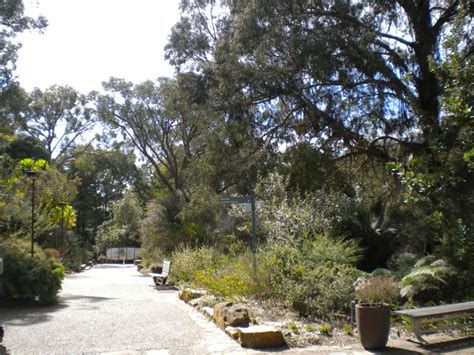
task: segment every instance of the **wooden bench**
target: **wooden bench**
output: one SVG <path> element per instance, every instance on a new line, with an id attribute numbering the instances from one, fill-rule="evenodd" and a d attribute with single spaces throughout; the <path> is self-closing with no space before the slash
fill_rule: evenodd
<path id="1" fill-rule="evenodd" d="M 163 264 L 162 271 L 161 273 L 149 273 L 149 274 L 153 279 L 154 282 L 156 286 L 164 286 L 166 283 L 169 274 L 171 263 L 171 261 L 164 260 Z"/>
<path id="2" fill-rule="evenodd" d="M 93 265 L 94 267 L 94 263 L 91 261 L 89 261 L 85 264 L 81 264 L 80 266 L 82 271 L 83 270 L 88 270 L 92 268 Z"/>
<path id="3" fill-rule="evenodd" d="M 433 333 L 437 330 L 429 329 L 423 329 L 422 326 L 423 323 L 437 322 L 459 318 L 467 316 L 474 313 L 474 302 L 465 302 L 461 303 L 420 308 L 416 309 L 395 311 L 395 314 L 406 316 L 413 320 L 413 330 L 416 337 L 424 346 L 428 344 L 422 337 L 423 334 Z"/>

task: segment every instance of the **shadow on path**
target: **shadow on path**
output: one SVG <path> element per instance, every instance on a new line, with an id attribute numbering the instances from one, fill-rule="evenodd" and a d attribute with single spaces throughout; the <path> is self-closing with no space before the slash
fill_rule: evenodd
<path id="1" fill-rule="evenodd" d="M 77 301 L 82 306 L 86 305 L 87 308 L 95 308 L 93 305 L 99 302 L 103 302 L 114 298 L 73 295 L 62 295 L 59 299 L 57 305 L 47 306 L 20 306 L 10 307 L 7 309 L 3 308 L 1 318 L 2 322 L 8 325 L 25 326 L 46 322 L 51 320 L 53 313 L 64 309 L 70 307 L 72 302 Z"/>
<path id="2" fill-rule="evenodd" d="M 439 353 L 456 352 L 460 352 L 469 349 L 469 351 L 472 351 L 474 344 L 474 337 L 468 337 L 466 338 L 458 339 L 431 344 L 424 347 L 427 350 L 432 353 Z"/>
<path id="3" fill-rule="evenodd" d="M 380 351 L 373 351 L 372 354 L 439 354 L 453 353 L 460 354 L 472 354 L 474 346 L 474 337 L 466 337 L 454 339 L 453 338 L 449 339 L 438 337 L 435 341 L 427 345 L 423 346 L 419 343 L 411 340 L 405 341 L 406 340 L 394 342 L 386 348 Z"/>
<path id="4" fill-rule="evenodd" d="M 0 344 L 0 355 L 8 355 L 10 354 L 6 348 L 5 346 L 4 348 L 4 346 Z"/>
<path id="5" fill-rule="evenodd" d="M 365 350 L 368 352 L 374 354 L 404 354 L 402 355 L 408 354 L 406 355 L 415 354 L 423 354 L 424 352 L 395 347 L 386 347 L 385 349 L 381 350 L 373 350 L 375 351 Z"/>

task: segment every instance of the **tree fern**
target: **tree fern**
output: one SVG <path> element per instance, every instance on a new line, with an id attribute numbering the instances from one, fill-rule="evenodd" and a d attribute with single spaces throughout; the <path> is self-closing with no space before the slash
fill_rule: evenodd
<path id="1" fill-rule="evenodd" d="M 417 294 L 423 291 L 431 289 L 437 289 L 441 284 L 446 283 L 447 279 L 455 274 L 455 270 L 442 259 L 437 259 L 433 256 L 428 256 L 418 261 L 410 272 L 402 278 L 401 282 L 402 288 L 400 291 L 401 296 L 408 298 L 411 302 Z"/>

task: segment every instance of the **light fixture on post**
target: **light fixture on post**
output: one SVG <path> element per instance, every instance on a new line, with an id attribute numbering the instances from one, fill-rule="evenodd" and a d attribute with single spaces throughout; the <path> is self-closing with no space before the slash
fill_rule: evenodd
<path id="1" fill-rule="evenodd" d="M 35 185 L 36 177 L 37 179 L 39 173 L 36 171 L 31 170 L 26 172 L 27 177 L 31 179 L 32 183 L 31 188 L 32 195 L 31 196 L 31 256 L 33 259 L 34 255 L 34 248 L 35 226 Z"/>
<path id="2" fill-rule="evenodd" d="M 61 209 L 61 248 L 64 244 L 64 231 L 65 233 L 64 220 L 65 219 L 64 212 L 66 205 L 67 207 L 67 202 L 65 202 L 63 201 L 58 204 Z"/>

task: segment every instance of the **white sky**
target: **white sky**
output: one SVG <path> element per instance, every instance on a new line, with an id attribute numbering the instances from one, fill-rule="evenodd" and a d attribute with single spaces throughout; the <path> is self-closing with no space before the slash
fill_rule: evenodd
<path id="1" fill-rule="evenodd" d="M 178 0 L 24 0 L 27 14 L 31 15 L 40 14 L 48 19 L 49 25 L 43 34 L 35 33 L 23 33 L 17 37 L 23 45 L 18 54 L 17 69 L 16 73 L 22 86 L 28 91 L 36 87 L 43 89 L 55 84 L 71 86 L 83 93 L 101 89 L 101 81 L 106 81 L 112 76 L 122 78 L 136 83 L 150 79 L 155 79 L 162 76 L 172 76 L 173 68 L 164 61 L 164 50 L 171 28 L 179 19 Z"/>

